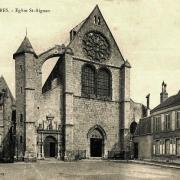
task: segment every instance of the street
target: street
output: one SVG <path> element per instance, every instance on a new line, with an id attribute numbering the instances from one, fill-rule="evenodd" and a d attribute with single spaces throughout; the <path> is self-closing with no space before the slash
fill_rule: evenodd
<path id="1" fill-rule="evenodd" d="M 142 180 L 150 179 L 154 179 L 158 180 L 162 179 L 173 180 L 180 179 L 180 169 L 168 168 L 164 168 L 157 166 L 146 165 L 130 163 L 123 163 L 116 161 L 98 161 L 87 160 L 75 162 L 67 162 L 52 160 L 48 161 L 46 160 L 44 161 L 39 161 L 36 163 L 23 163 L 23 162 L 11 164 L 0 164 L 0 179 L 23 180 L 42 180 L 40 179 L 47 180 L 55 179 L 64 180 L 85 180 L 83 179 L 92 180 L 120 180 L 118 179 L 125 180 L 129 180 L 134 179 L 132 180 L 144 179 Z"/>

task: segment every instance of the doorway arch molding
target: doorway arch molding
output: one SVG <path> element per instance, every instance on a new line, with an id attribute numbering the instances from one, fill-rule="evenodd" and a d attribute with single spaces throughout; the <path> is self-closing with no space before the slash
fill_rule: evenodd
<path id="1" fill-rule="evenodd" d="M 103 139 L 106 140 L 107 140 L 107 136 L 105 131 L 101 126 L 96 124 L 97 125 L 95 125 L 89 129 L 88 133 L 87 134 L 87 138 L 89 139 L 90 138 L 92 133 L 93 133 L 94 130 L 98 130 L 101 134 L 102 132 Z"/>
<path id="2" fill-rule="evenodd" d="M 98 131 L 101 135 L 102 139 L 101 138 L 102 142 L 102 154 L 101 158 L 107 158 L 108 156 L 107 145 L 106 146 L 107 142 L 107 135 L 104 129 L 99 125 L 97 124 L 95 125 L 89 129 L 88 133 L 87 134 L 87 141 L 86 154 L 86 158 L 90 158 L 94 156 L 91 156 L 91 139 L 94 138 L 90 135 L 92 135 L 94 131 Z"/>

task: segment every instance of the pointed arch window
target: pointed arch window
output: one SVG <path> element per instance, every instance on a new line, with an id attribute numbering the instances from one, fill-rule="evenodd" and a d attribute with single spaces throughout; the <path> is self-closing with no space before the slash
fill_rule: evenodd
<path id="1" fill-rule="evenodd" d="M 109 71 L 107 69 L 103 68 L 99 70 L 97 76 L 97 96 L 102 97 L 110 97 L 111 95 L 111 75 Z"/>
<path id="2" fill-rule="evenodd" d="M 85 65 L 84 67 L 83 65 L 82 72 L 82 94 L 85 95 L 95 95 L 95 68 L 93 66 L 89 65 Z"/>

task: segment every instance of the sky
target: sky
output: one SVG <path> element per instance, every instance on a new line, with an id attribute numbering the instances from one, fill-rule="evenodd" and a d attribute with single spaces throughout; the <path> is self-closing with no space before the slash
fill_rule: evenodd
<path id="1" fill-rule="evenodd" d="M 29 0 L 28 3 L 24 0 L 19 0 L 15 2 L 12 0 L 0 0 L 0 8 L 8 8 L 9 12 L 0 12 L 0 74 L 4 76 L 13 94 L 15 94 L 15 71 L 14 69 L 15 63 L 12 57 L 24 38 L 27 30 L 27 34 L 36 53 L 39 54 L 57 44 L 66 44 L 69 40 L 69 31 L 87 17 L 97 3 L 120 49 L 125 59 L 128 59 L 131 65 L 131 97 L 134 101 L 146 104 L 146 95 L 150 93 L 150 107 L 152 108 L 159 104 L 160 100 L 160 92 L 163 79 L 167 85 L 167 90 L 170 96 L 178 93 L 180 86 L 180 30 L 180 5 L 179 0 L 153 0 L 149 1 L 145 0 L 64 0 Z M 44 81 L 58 59 L 54 58 L 47 61 L 43 67 L 43 81 Z M 50 13 L 15 13 L 16 8 L 22 9 L 37 8 L 50 10 Z"/>

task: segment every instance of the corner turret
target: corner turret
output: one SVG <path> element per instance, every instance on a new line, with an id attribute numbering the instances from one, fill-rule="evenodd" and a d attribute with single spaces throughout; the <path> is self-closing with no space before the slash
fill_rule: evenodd
<path id="1" fill-rule="evenodd" d="M 35 55 L 37 58 L 37 56 L 29 40 L 27 36 L 25 36 L 25 37 L 21 44 L 17 50 L 13 55 L 13 59 L 15 59 L 16 56 L 22 54 L 26 53 L 30 53 Z"/>
<path id="2" fill-rule="evenodd" d="M 37 60 L 37 56 L 27 36 L 26 35 L 23 41 L 17 51 L 14 53 L 13 58 L 15 59 L 16 85 L 16 106 L 17 134 L 16 133 L 17 141 L 16 152 L 17 152 L 16 156 L 17 160 L 34 161 L 36 160 L 36 143 L 34 115 L 34 107 L 35 101 L 34 103 L 35 89 L 36 70 L 35 61 Z"/>

